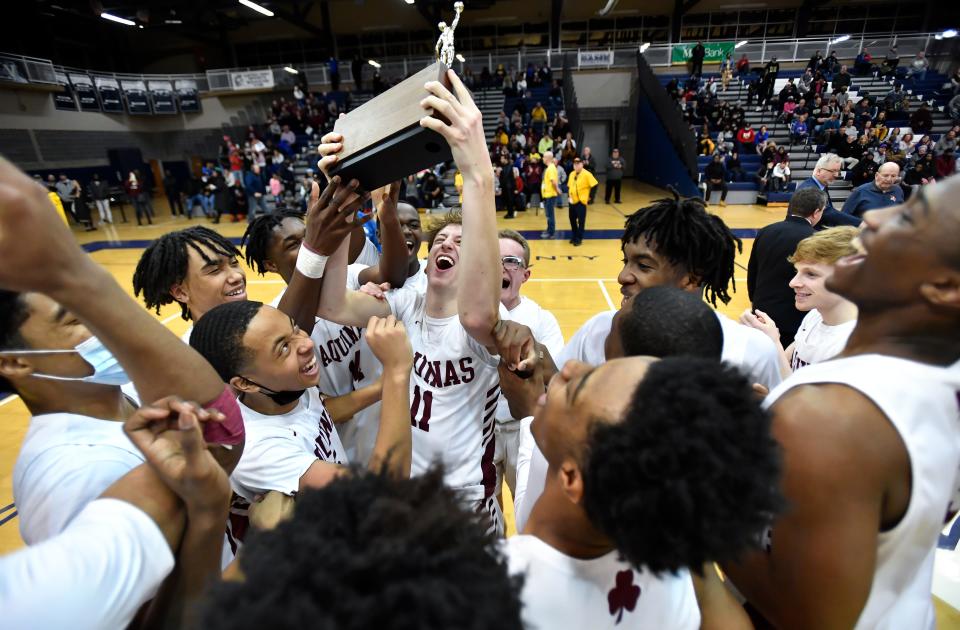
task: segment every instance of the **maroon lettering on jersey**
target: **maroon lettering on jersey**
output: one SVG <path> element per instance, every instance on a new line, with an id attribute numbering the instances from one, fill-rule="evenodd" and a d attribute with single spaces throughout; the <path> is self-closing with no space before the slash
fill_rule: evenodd
<path id="1" fill-rule="evenodd" d="M 353 359 L 349 364 L 349 369 L 351 374 L 351 378 L 356 382 L 362 381 L 365 377 L 361 368 L 360 357 L 360 350 L 357 350 Z"/>
<path id="2" fill-rule="evenodd" d="M 326 351 L 323 345 L 318 344 L 316 347 L 317 353 L 320 359 L 322 366 L 325 367 L 329 366 L 332 361 Z"/>
<path id="3" fill-rule="evenodd" d="M 235 556 L 249 528 L 249 520 L 248 516 L 250 504 L 242 497 L 233 492 L 229 510 L 226 531 L 227 540 L 231 548 L 231 551 Z"/>
<path id="4" fill-rule="evenodd" d="M 609 613 L 616 616 L 615 624 L 619 624 L 622 619 L 624 610 L 632 612 L 635 608 L 641 592 L 639 585 L 633 584 L 633 570 L 625 570 L 617 572 L 615 580 L 615 585 L 608 594 Z"/>
<path id="5" fill-rule="evenodd" d="M 334 447 L 332 441 L 332 435 L 334 431 L 334 426 L 332 420 L 324 408 L 321 414 L 318 422 L 319 428 L 319 432 L 315 442 L 315 456 L 319 459 L 323 461 L 339 463 L 339 456 Z"/>
<path id="6" fill-rule="evenodd" d="M 445 375 L 443 387 L 460 384 L 461 382 L 460 378 L 458 377 L 456 369 L 452 361 L 445 361 Z"/>
<path id="7" fill-rule="evenodd" d="M 459 362 L 460 369 L 462 373 L 462 383 L 470 383 L 475 378 L 475 371 L 472 365 L 472 358 L 469 357 L 465 358 L 461 358 Z"/>
<path id="8" fill-rule="evenodd" d="M 429 424 L 432 414 L 432 408 L 433 392 L 425 389 L 422 391 L 419 385 L 415 385 L 411 403 L 411 425 L 425 432 L 429 432 Z"/>

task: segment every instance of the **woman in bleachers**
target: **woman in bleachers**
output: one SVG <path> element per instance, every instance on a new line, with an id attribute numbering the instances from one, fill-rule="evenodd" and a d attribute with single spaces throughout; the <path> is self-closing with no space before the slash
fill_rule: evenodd
<path id="1" fill-rule="evenodd" d="M 726 168 L 728 176 L 730 182 L 735 182 L 746 181 L 746 176 L 741 163 L 739 151 L 734 150 L 727 159 Z"/>
<path id="2" fill-rule="evenodd" d="M 756 134 L 756 150 L 758 153 L 762 153 L 766 147 L 769 141 L 769 133 L 766 125 L 761 125 L 760 130 Z"/>

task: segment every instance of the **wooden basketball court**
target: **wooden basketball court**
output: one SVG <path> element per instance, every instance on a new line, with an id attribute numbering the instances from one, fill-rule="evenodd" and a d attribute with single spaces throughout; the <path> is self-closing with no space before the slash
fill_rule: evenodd
<path id="1" fill-rule="evenodd" d="M 590 317 L 601 311 L 620 306 L 620 293 L 616 278 L 622 266 L 619 239 L 625 216 L 664 194 L 661 190 L 627 180 L 624 184 L 623 204 L 609 205 L 602 203 L 602 190 L 598 191 L 598 203 L 589 207 L 586 222 L 587 237 L 579 248 L 568 244 L 566 233 L 569 229 L 566 208 L 557 208 L 558 240 L 539 240 L 539 233 L 545 229 L 545 216 L 530 210 L 507 222 L 500 212 L 499 227 L 518 230 L 531 238 L 532 275 L 522 292 L 556 315 L 566 340 Z M 241 237 L 246 223 L 222 223 L 214 227 L 207 219 L 172 219 L 163 199 L 156 198 L 153 204 L 159 215 L 152 226 L 137 227 L 130 211 L 131 223 L 102 226 L 95 232 L 76 232 L 77 240 L 86 245 L 95 260 L 108 269 L 132 297 L 132 275 L 141 253 L 151 240 L 165 233 L 196 224 L 208 225 L 229 237 Z M 0 554 L 20 548 L 23 544 L 19 534 L 12 489 L 13 466 L 29 420 L 27 410 L 16 396 L 0 401 Z M 731 303 L 720 308 L 721 312 L 735 319 L 749 304 L 746 287 L 746 266 L 756 230 L 783 217 L 786 209 L 735 205 L 720 207 L 713 205 L 710 211 L 721 216 L 743 241 L 743 252 L 737 256 L 736 292 Z M 250 299 L 269 302 L 281 291 L 284 282 L 276 275 L 260 277 L 244 265 L 247 275 L 247 291 Z M 181 319 L 179 306 L 167 305 L 157 317 L 179 337 L 190 325 Z M 955 609 L 937 600 L 938 628 L 960 629 L 960 616 Z M 513 531 L 512 510 L 507 509 L 509 532 Z"/>

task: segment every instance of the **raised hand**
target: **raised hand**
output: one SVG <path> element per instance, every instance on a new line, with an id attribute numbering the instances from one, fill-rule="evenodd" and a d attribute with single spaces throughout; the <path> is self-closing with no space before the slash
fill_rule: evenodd
<path id="1" fill-rule="evenodd" d="M 358 194 L 358 181 L 352 180 L 344 185 L 338 176 L 332 179 L 322 195 L 317 182 L 313 183 L 306 216 L 306 229 L 304 242 L 312 251 L 325 256 L 331 256 L 340 244 L 356 226 L 355 214 L 368 196 Z"/>
<path id="2" fill-rule="evenodd" d="M 740 317 L 740 323 L 759 330 L 772 339 L 774 342 L 779 343 L 780 338 L 780 334 L 775 322 L 771 317 L 762 311 L 756 309 L 752 312 L 748 308 Z"/>
<path id="3" fill-rule="evenodd" d="M 493 332 L 494 341 L 503 365 L 509 370 L 515 372 L 522 377 L 527 377 L 538 365 L 542 357 L 536 341 L 530 328 L 526 326 L 510 320 L 499 320 Z"/>
<path id="4" fill-rule="evenodd" d="M 383 365 L 385 373 L 389 371 L 408 372 L 412 369 L 413 361 L 412 348 L 403 323 L 391 315 L 384 318 L 374 316 L 368 321 L 365 333 L 365 337 L 374 354 Z"/>
<path id="5" fill-rule="evenodd" d="M 49 293 L 61 287 L 65 279 L 76 273 L 83 273 L 84 265 L 94 265 L 77 245 L 71 232 L 57 213 L 50 201 L 47 191 L 7 160 L 0 157 L 0 287 L 16 291 L 37 291 Z"/>
<path id="6" fill-rule="evenodd" d="M 433 81 L 426 83 L 425 87 L 430 94 L 421 101 L 423 108 L 434 111 L 420 120 L 421 126 L 434 130 L 445 138 L 451 148 L 454 160 L 464 176 L 492 173 L 492 167 L 487 149 L 481 113 L 475 104 L 467 88 L 452 70 L 447 70 L 453 93 L 439 82 Z"/>
<path id="7" fill-rule="evenodd" d="M 318 151 L 321 158 L 316 165 L 328 180 L 330 180 L 329 170 L 336 165 L 339 158 L 337 154 L 343 149 L 343 138 L 341 134 L 332 131 L 322 136 Z"/>
<path id="8" fill-rule="evenodd" d="M 207 449 L 200 427 L 202 422 L 222 422 L 223 416 L 219 412 L 205 409 L 194 403 L 186 402 L 171 396 L 141 407 L 124 422 L 124 431 L 131 441 L 144 455 L 147 461 L 166 485 L 182 499 L 191 513 L 226 511 L 229 502 L 230 488 L 226 473 Z"/>
<path id="9" fill-rule="evenodd" d="M 538 399 L 545 393 L 544 377 L 542 364 L 537 364 L 528 376 L 524 377 L 507 368 L 502 359 L 498 367 L 501 391 L 508 403 L 511 415 L 515 418 L 520 419 L 534 415 Z"/>

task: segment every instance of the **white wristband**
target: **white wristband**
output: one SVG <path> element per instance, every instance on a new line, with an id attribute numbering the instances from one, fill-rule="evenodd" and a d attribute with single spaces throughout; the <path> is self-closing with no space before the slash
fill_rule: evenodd
<path id="1" fill-rule="evenodd" d="M 328 257 L 316 253 L 308 249 L 305 245 L 301 244 L 298 254 L 296 265 L 296 269 L 303 275 L 312 279 L 318 279 L 323 277 L 323 274 Z"/>

